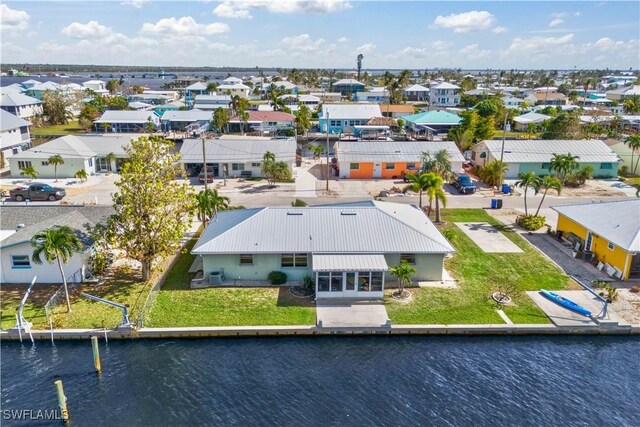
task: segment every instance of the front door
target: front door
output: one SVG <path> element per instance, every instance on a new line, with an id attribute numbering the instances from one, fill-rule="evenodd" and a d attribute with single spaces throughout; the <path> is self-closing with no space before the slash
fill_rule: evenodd
<path id="1" fill-rule="evenodd" d="M 349 296 L 356 296 L 357 294 L 356 277 L 355 278 L 356 273 L 354 272 L 346 272 L 345 274 L 344 285 L 344 296 L 348 297 Z"/>
<path id="2" fill-rule="evenodd" d="M 374 165 L 373 178 L 380 178 L 381 176 L 381 164 L 379 163 L 375 163 Z"/>
<path id="3" fill-rule="evenodd" d="M 96 160 L 96 166 L 97 172 L 107 172 L 109 169 L 107 159 L 104 157 L 97 157 Z"/>

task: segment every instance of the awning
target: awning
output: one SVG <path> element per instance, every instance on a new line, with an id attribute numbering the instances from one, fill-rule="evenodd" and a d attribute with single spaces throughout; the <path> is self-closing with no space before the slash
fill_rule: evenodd
<path id="1" fill-rule="evenodd" d="M 313 271 L 385 271 L 389 269 L 383 254 L 312 254 Z"/>

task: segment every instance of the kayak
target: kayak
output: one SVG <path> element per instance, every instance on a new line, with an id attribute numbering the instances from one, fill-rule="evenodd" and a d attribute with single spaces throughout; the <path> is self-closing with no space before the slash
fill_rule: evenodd
<path id="1" fill-rule="evenodd" d="M 565 308 L 575 312 L 584 316 L 591 316 L 592 312 L 588 310 L 572 301 L 553 292 L 542 290 L 538 292 L 548 299 Z"/>

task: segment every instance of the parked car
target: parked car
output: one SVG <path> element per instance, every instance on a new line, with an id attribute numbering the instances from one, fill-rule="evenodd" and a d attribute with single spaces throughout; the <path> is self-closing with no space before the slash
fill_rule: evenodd
<path id="1" fill-rule="evenodd" d="M 50 186 L 51 185 L 40 183 L 33 183 L 26 187 L 20 187 L 10 190 L 10 198 L 19 201 L 24 201 L 25 199 L 36 200 L 45 200 L 54 201 L 59 200 L 65 197 L 66 193 L 64 189 Z"/>
<path id="2" fill-rule="evenodd" d="M 472 194 L 477 191 L 477 187 L 468 175 L 464 174 L 461 174 L 456 177 L 452 183 L 453 186 L 458 189 L 461 194 Z"/>
<path id="3" fill-rule="evenodd" d="M 213 167 L 209 166 L 208 165 L 206 169 L 207 177 L 207 183 L 212 183 L 214 180 L 214 172 Z M 200 183 L 204 183 L 205 179 L 205 171 L 203 168 L 200 173 L 198 175 L 198 180 Z"/>

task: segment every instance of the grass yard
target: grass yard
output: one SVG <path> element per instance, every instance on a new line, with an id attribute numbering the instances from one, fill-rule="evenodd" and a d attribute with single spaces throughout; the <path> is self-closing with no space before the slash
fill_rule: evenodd
<path id="1" fill-rule="evenodd" d="M 315 308 L 309 299 L 299 299 L 292 296 L 286 287 L 260 288 L 223 288 L 189 289 L 189 283 L 194 274 L 187 272 L 196 257 L 188 253 L 196 242 L 192 240 L 187 246 L 188 251 L 182 253 L 166 279 L 148 316 L 145 320 L 145 327 L 225 326 L 301 325 L 315 325 Z"/>
<path id="2" fill-rule="evenodd" d="M 5 330 L 13 328 L 16 324 L 16 316 L 19 305 L 29 285 L 27 284 L 2 284 L 0 287 L 0 302 L 1 328 Z M 24 318 L 36 325 L 47 324 L 45 313 L 44 306 L 53 293 L 58 289 L 58 285 L 52 284 L 36 284 L 33 289 L 25 305 L 23 312 Z"/>
<path id="3" fill-rule="evenodd" d="M 459 289 L 436 289 L 412 288 L 413 300 L 408 303 L 399 303 L 390 298 L 388 293 L 385 299 L 387 311 L 393 324 L 504 324 L 496 311 L 497 307 L 490 295 L 498 289 L 499 284 L 507 284 L 516 290 L 511 296 L 513 301 L 511 305 L 500 306 L 513 322 L 521 324 L 538 323 L 549 323 L 548 318 L 523 291 L 543 289 L 554 290 L 564 289 L 568 286 L 569 278 L 520 236 L 516 232 L 505 229 L 501 224 L 482 209 L 451 209 L 443 211 L 443 221 L 448 222 L 441 230 L 458 252 L 445 262 L 445 267 L 458 282 Z M 466 222 L 486 222 L 498 226 L 506 236 L 522 249 L 524 253 L 485 253 L 453 223 Z"/>
<path id="4" fill-rule="evenodd" d="M 66 124 L 59 125 L 55 125 L 39 127 L 31 127 L 31 135 L 36 136 L 54 136 L 71 134 L 75 135 L 80 134 L 84 134 L 85 130 L 80 126 L 77 120 L 73 120 Z"/>

